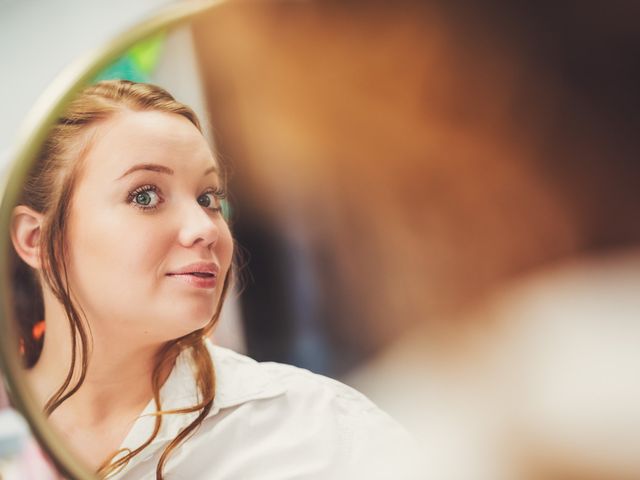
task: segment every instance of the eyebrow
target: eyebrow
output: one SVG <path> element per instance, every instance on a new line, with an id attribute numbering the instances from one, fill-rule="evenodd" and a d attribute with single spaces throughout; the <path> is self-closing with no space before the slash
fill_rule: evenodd
<path id="1" fill-rule="evenodd" d="M 116 179 L 119 180 L 132 173 L 139 170 L 143 170 L 172 175 L 175 173 L 171 168 L 161 165 L 157 164 L 143 163 L 145 164 L 137 164 L 128 169 L 124 174 Z M 217 173 L 218 171 L 216 166 L 211 166 L 204 171 L 203 177 L 211 173 Z"/>
<path id="2" fill-rule="evenodd" d="M 218 173 L 218 170 L 216 166 L 212 166 L 208 168 L 207 168 L 204 173 L 203 176 L 205 176 L 211 173 Z"/>

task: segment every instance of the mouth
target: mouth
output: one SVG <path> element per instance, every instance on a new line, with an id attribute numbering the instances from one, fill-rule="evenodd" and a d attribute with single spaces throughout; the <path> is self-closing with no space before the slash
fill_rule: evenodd
<path id="1" fill-rule="evenodd" d="M 198 263 L 189 265 L 167 274 L 168 277 L 178 280 L 194 287 L 206 289 L 213 289 L 217 285 L 218 271 L 217 265 L 210 263 Z"/>
<path id="2" fill-rule="evenodd" d="M 192 275 L 201 278 L 216 278 L 216 275 L 212 273 L 198 272 L 191 272 L 182 274 L 183 275 Z M 179 275 L 181 274 L 169 274 L 172 275 Z"/>

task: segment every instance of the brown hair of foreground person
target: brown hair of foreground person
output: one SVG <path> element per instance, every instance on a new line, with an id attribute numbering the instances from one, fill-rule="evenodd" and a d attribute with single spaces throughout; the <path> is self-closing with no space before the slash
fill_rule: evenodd
<path id="1" fill-rule="evenodd" d="M 450 324 L 440 319 L 518 275 L 564 258 L 640 244 L 640 223 L 634 220 L 640 201 L 638 149 L 638 52 L 637 3 L 620 0 L 604 5 L 567 0 L 550 4 L 497 0 L 482 2 L 432 0 L 387 2 L 356 1 L 348 2 L 268 2 L 232 3 L 194 22 L 195 36 L 221 152 L 233 160 L 239 182 L 233 186 L 239 220 L 234 233 L 243 244 L 255 230 L 281 233 L 296 228 L 306 238 L 287 240 L 296 245 L 303 242 L 318 273 L 322 301 L 318 315 L 344 371 L 382 349 L 410 329 L 422 324 L 447 331 Z M 283 339 L 264 327 L 262 306 L 247 308 L 251 285 L 243 295 L 249 348 L 261 352 L 267 338 L 279 349 Z"/>
<path id="2" fill-rule="evenodd" d="M 69 285 L 66 261 L 68 254 L 66 235 L 70 208 L 76 184 L 82 169 L 84 157 L 92 146 L 92 135 L 97 124 L 122 111 L 154 111 L 176 114 L 186 118 L 201 131 L 199 120 L 189 107 L 175 100 L 168 92 L 158 86 L 119 81 L 102 81 L 87 88 L 75 97 L 51 131 L 24 186 L 22 197 L 19 203 L 43 214 L 44 221 L 40 237 L 40 250 L 43 278 L 38 278 L 34 271 L 13 253 L 13 276 L 15 283 L 16 315 L 18 319 L 25 365 L 29 369 L 37 363 L 42 347 L 42 341 L 33 339 L 33 327 L 44 318 L 44 310 L 41 283 L 43 280 L 64 307 L 71 332 L 71 364 L 65 381 L 46 403 L 44 410 L 49 415 L 80 388 L 85 378 L 91 349 L 88 327 L 82 307 L 74 300 L 73 285 Z M 197 417 L 167 445 L 157 465 L 157 478 L 161 479 L 163 468 L 170 454 L 201 422 L 212 407 L 215 389 L 215 382 L 212 361 L 202 339 L 211 332 L 218 318 L 231 277 L 230 273 L 225 277 L 220 299 L 214 315 L 206 326 L 181 337 L 167 342 L 157 353 L 151 380 L 155 404 L 157 409 L 153 434 L 138 448 L 112 460 L 124 452 L 117 452 L 105 461 L 98 471 L 99 475 L 106 476 L 124 465 L 147 446 L 156 436 L 160 428 L 163 413 L 181 413 L 200 412 Z M 162 412 L 159 393 L 166 373 L 172 366 L 179 353 L 191 347 L 196 368 L 196 382 L 201 394 L 201 402 L 189 408 Z"/>

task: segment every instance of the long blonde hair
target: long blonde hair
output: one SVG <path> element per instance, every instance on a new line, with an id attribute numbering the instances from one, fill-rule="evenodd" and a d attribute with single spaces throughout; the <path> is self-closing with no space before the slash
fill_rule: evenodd
<path id="1" fill-rule="evenodd" d="M 88 333 L 81 307 L 73 300 L 69 285 L 66 263 L 67 245 L 65 235 L 70 203 L 83 158 L 90 147 L 90 126 L 125 109 L 140 111 L 158 111 L 182 115 L 202 131 L 199 120 L 191 108 L 177 101 L 167 92 L 158 86 L 121 80 L 99 82 L 87 88 L 77 95 L 52 129 L 25 183 L 20 203 L 45 215 L 40 235 L 43 278 L 64 308 L 70 324 L 72 345 L 71 365 L 64 382 L 45 404 L 45 413 L 49 415 L 80 388 L 85 378 L 88 364 Z M 160 429 L 163 414 L 174 414 L 198 412 L 198 416 L 165 447 L 156 468 L 156 479 L 163 479 L 162 471 L 169 455 L 204 419 L 212 407 L 215 393 L 215 379 L 212 361 L 204 341 L 217 322 L 231 278 L 229 272 L 224 280 L 222 293 L 214 315 L 205 327 L 166 343 L 157 354 L 151 379 L 156 411 L 156 419 L 153 433 L 141 446 L 131 451 L 114 453 L 97 471 L 100 476 L 105 477 L 119 470 L 153 441 Z M 42 338 L 36 340 L 32 334 L 34 326 L 43 320 L 44 314 L 41 286 L 35 273 L 13 251 L 12 260 L 13 277 L 15 282 L 16 315 L 18 319 L 24 363 L 29 369 L 37 362 L 43 346 Z M 160 394 L 164 372 L 175 363 L 177 357 L 184 349 L 190 349 L 195 368 L 195 379 L 202 401 L 188 408 L 162 412 Z M 80 371 L 77 381 L 73 382 L 74 373 L 79 365 Z"/>

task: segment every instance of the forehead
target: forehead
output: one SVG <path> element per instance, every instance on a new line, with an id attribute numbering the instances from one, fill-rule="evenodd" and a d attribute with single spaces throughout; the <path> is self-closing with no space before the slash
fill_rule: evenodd
<path id="1" fill-rule="evenodd" d="M 196 127 L 186 118 L 177 114 L 153 111 L 142 112 L 132 111 L 123 111 L 114 115 L 95 127 L 92 144 L 84 160 L 83 169 L 85 176 L 103 178 L 114 178 L 135 164 L 144 163 L 155 163 L 169 167 L 178 174 L 196 171 L 200 174 L 205 169 L 217 164 L 205 139 Z"/>

